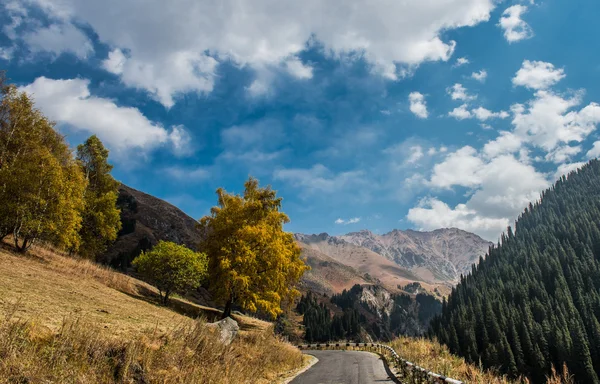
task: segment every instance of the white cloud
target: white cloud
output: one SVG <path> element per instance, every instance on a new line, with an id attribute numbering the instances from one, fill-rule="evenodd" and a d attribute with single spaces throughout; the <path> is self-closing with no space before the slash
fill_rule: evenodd
<path id="1" fill-rule="evenodd" d="M 501 131 L 499 136 L 495 139 L 487 142 L 483 148 L 483 155 L 487 158 L 494 158 L 500 155 L 509 154 L 517 152 L 521 149 L 524 143 L 522 139 L 513 133 L 506 131 Z"/>
<path id="2" fill-rule="evenodd" d="M 520 17 L 527 11 L 527 7 L 522 5 L 513 5 L 505 10 L 502 15 L 498 24 L 504 31 L 504 36 L 509 43 L 516 42 L 521 40 L 530 38 L 533 36 L 533 32 L 529 25 Z"/>
<path id="3" fill-rule="evenodd" d="M 167 145 L 176 152 L 188 152 L 187 148 L 189 137 L 182 126 L 176 126 L 169 130 L 156 123 L 149 120 L 136 108 L 119 106 L 112 100 L 92 96 L 89 90 L 89 80 L 83 79 L 54 80 L 43 77 L 39 77 L 32 83 L 19 89 L 32 95 L 38 108 L 51 119 L 73 131 L 82 131 L 97 135 L 109 148 L 118 154 L 126 149 L 133 148 L 144 150 L 150 150 L 157 147 Z"/>
<path id="4" fill-rule="evenodd" d="M 593 147 L 586 153 L 586 156 L 591 159 L 591 158 L 595 158 L 600 157 L 600 141 L 597 141 L 593 143 Z"/>
<path id="5" fill-rule="evenodd" d="M 587 163 L 583 162 L 577 162 L 575 163 L 568 163 L 559 165 L 554 175 L 554 179 L 557 180 L 563 175 L 567 175 L 571 172 L 576 170 L 580 168 Z"/>
<path id="6" fill-rule="evenodd" d="M 510 221 L 505 218 L 487 218 L 477 214 L 477 211 L 470 209 L 464 204 L 459 204 L 452 208 L 445 203 L 435 198 L 427 198 L 420 201 L 418 205 L 408 210 L 407 219 L 418 226 L 423 230 L 432 230 L 442 228 L 456 227 L 465 230 L 477 233 L 488 239 L 492 239 L 508 227 Z"/>
<path id="7" fill-rule="evenodd" d="M 155 59 L 151 63 L 139 60 L 134 57 L 128 57 L 118 48 L 109 53 L 108 58 L 103 61 L 103 67 L 110 72 L 119 76 L 124 84 L 131 87 L 148 91 L 152 97 L 168 108 L 173 106 L 178 95 L 189 92 L 207 93 L 212 91 L 214 86 L 214 75 L 218 62 L 213 58 L 203 53 L 183 52 L 176 52 L 169 56 L 165 56 Z"/>
<path id="8" fill-rule="evenodd" d="M 443 162 L 435 165 L 433 169 L 433 173 L 431 177 L 430 184 L 435 187 L 448 188 L 455 185 L 468 186 L 477 186 L 481 181 L 477 171 L 483 166 L 483 161 L 477 155 L 477 151 L 472 147 L 466 146 L 456 151 L 447 155 Z"/>
<path id="9" fill-rule="evenodd" d="M 591 103 L 579 111 L 571 109 L 581 103 L 582 93 L 576 93 L 572 98 L 565 98 L 550 91 L 539 90 L 535 93 L 535 97 L 525 106 L 517 103 L 511 107 L 514 117 L 512 123 L 515 128 L 513 132 L 534 145 L 542 148 L 548 152 L 553 150 L 561 144 L 567 144 L 571 142 L 583 142 L 589 134 L 596 129 L 596 125 L 600 123 L 600 105 L 596 103 Z"/>
<path id="10" fill-rule="evenodd" d="M 418 92 L 412 92 L 409 96 L 410 107 L 410 111 L 414 113 L 417 117 L 422 118 L 428 118 L 428 113 L 424 95 Z"/>
<path id="11" fill-rule="evenodd" d="M 449 60 L 457 44 L 453 41 L 443 40 L 442 32 L 466 26 L 473 26 L 488 20 L 496 2 L 492 0 L 445 0 L 433 6 L 427 2 L 420 1 L 400 2 L 356 0 L 348 1 L 294 1 L 283 4 L 269 0 L 252 1 L 225 0 L 218 3 L 181 0 L 167 4 L 159 0 L 148 0 L 142 8 L 136 0 L 107 0 L 99 7 L 87 0 L 27 0 L 40 6 L 51 18 L 90 26 L 103 44 L 128 53 L 121 75 L 124 83 L 148 91 L 168 107 L 178 94 L 186 92 L 209 92 L 214 82 L 214 64 L 209 58 L 231 61 L 239 65 L 249 65 L 253 68 L 279 68 L 283 64 L 293 75 L 308 79 L 312 72 L 307 65 L 293 60 L 313 39 L 318 40 L 327 52 L 339 57 L 358 51 L 371 65 L 374 71 L 394 80 L 406 72 L 402 67 L 414 67 L 425 61 Z M 255 86 L 250 91 L 261 87 Z"/>
<path id="12" fill-rule="evenodd" d="M 349 187 L 364 184 L 363 180 L 364 172 L 360 171 L 348 171 L 335 174 L 322 164 L 317 164 L 310 168 L 293 168 L 276 170 L 273 175 L 274 179 L 289 182 L 293 187 L 301 188 L 309 195 L 316 193 L 333 193 Z"/>
<path id="13" fill-rule="evenodd" d="M 347 220 L 346 220 L 339 218 L 335 220 L 335 224 L 340 224 L 344 225 L 353 224 L 360 222 L 361 219 L 359 217 L 355 217 Z"/>
<path id="14" fill-rule="evenodd" d="M 481 70 L 478 72 L 473 72 L 470 77 L 482 83 L 487 79 L 488 74 L 486 70 Z"/>
<path id="15" fill-rule="evenodd" d="M 471 62 L 465 57 L 458 57 L 453 67 L 461 67 L 461 66 L 469 64 Z"/>
<path id="16" fill-rule="evenodd" d="M 14 52 L 14 48 L 12 47 L 0 47 L 0 59 L 4 60 L 9 61 L 12 59 Z"/>
<path id="17" fill-rule="evenodd" d="M 469 105 L 465 104 L 455 108 L 447 114 L 451 117 L 453 117 L 459 120 L 462 120 L 467 119 L 472 117 L 472 116 L 471 112 L 467 109 Z"/>
<path id="18" fill-rule="evenodd" d="M 558 164 L 563 163 L 567 161 L 572 157 L 580 153 L 582 149 L 581 146 L 575 146 L 563 145 L 565 146 L 558 147 L 546 154 L 545 159 L 547 161 L 551 161 Z"/>
<path id="19" fill-rule="evenodd" d="M 422 159 L 424 155 L 422 147 L 420 145 L 416 145 L 411 147 L 410 148 L 410 156 L 406 159 L 406 163 L 409 164 L 413 164 L 417 163 L 420 159 Z"/>
<path id="20" fill-rule="evenodd" d="M 470 112 L 472 113 L 474 117 L 481 121 L 485 121 L 491 118 L 497 118 L 504 119 L 508 117 L 509 117 L 509 113 L 505 111 L 493 112 L 487 109 L 482 107 L 479 107 L 474 109 Z"/>
<path id="21" fill-rule="evenodd" d="M 90 40 L 81 30 L 71 23 L 57 23 L 28 32 L 22 35 L 22 39 L 26 42 L 29 48 L 33 52 L 51 52 L 55 57 L 67 52 L 71 53 L 81 59 L 85 59 L 94 52 L 93 46 Z"/>
<path id="22" fill-rule="evenodd" d="M 513 79 L 511 80 L 515 86 L 522 86 L 537 90 L 549 88 L 565 77 L 564 69 L 560 68 L 560 69 L 555 68 L 553 64 L 546 62 L 525 60 Z"/>
<path id="23" fill-rule="evenodd" d="M 470 187 L 472 193 L 466 203 L 458 204 L 453 208 L 436 198 L 423 199 L 420 204 L 408 211 L 407 219 L 424 229 L 430 229 L 453 226 L 474 232 L 493 241 L 510 221 L 516 217 L 529 202 L 537 198 L 541 190 L 549 185 L 544 175 L 538 172 L 530 165 L 518 160 L 512 155 L 502 153 L 509 152 L 496 145 L 496 149 L 488 146 L 486 154 L 481 154 L 471 147 L 464 147 L 449 155 L 440 163 L 435 166 L 429 184 L 436 187 L 448 188 L 452 186 Z M 491 158 L 492 153 L 497 156 Z"/>
<path id="24" fill-rule="evenodd" d="M 291 75 L 299 79 L 309 79 L 313 77 L 313 68 L 309 66 L 305 65 L 296 57 L 292 57 L 286 61 L 285 64 L 288 71 Z"/>
<path id="25" fill-rule="evenodd" d="M 447 89 L 448 94 L 450 95 L 453 100 L 469 101 L 472 100 L 476 99 L 476 96 L 468 94 L 466 89 L 462 84 L 456 83 L 451 87 Z"/>

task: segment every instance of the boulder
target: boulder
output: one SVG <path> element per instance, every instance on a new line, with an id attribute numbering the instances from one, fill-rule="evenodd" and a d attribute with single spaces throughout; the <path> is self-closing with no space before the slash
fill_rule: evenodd
<path id="1" fill-rule="evenodd" d="M 217 322 L 208 324 L 209 327 L 215 327 L 220 334 L 220 340 L 223 344 L 228 345 L 234 340 L 237 335 L 239 331 L 239 327 L 236 321 L 231 318 L 232 317 L 228 317 L 224 319 Z"/>

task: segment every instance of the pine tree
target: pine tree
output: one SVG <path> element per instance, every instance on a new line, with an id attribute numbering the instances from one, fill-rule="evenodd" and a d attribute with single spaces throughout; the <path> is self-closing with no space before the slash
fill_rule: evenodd
<path id="1" fill-rule="evenodd" d="M 81 243 L 79 250 L 79 254 L 87 258 L 94 258 L 106 251 L 107 245 L 116 239 L 118 232 L 121 228 L 120 212 L 116 205 L 119 184 L 110 174 L 112 167 L 108 162 L 108 151 L 94 134 L 83 143 L 77 147 L 77 158 L 87 181 L 87 186 L 84 197 L 85 203 L 85 208 L 82 215 L 83 223 L 80 231 Z"/>

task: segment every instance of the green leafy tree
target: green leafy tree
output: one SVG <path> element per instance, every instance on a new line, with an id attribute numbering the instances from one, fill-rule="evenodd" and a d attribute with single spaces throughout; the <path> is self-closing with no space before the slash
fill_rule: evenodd
<path id="1" fill-rule="evenodd" d="M 201 218 L 199 225 L 203 240 L 199 248 L 208 255 L 209 263 L 210 288 L 216 300 L 225 304 L 224 317 L 230 316 L 232 306 L 236 304 L 244 309 L 254 312 L 260 309 L 275 318 L 281 311 L 282 302 L 290 302 L 299 293 L 295 287 L 307 267 L 300 257 L 300 249 L 294 239 L 292 234 L 283 230 L 283 224 L 289 222 L 288 216 L 280 211 L 282 199 L 270 187 L 260 188 L 257 179 L 249 178 L 245 185 L 244 195 L 232 195 L 220 188 L 217 190 L 218 206 L 211 208 L 211 215 Z"/>
<path id="2" fill-rule="evenodd" d="M 185 247 L 171 242 L 161 241 L 151 250 L 143 252 L 133 261 L 133 265 L 141 275 L 158 288 L 162 303 L 166 305 L 171 294 L 175 292 L 183 293 L 185 290 L 197 288 L 206 276 L 207 266 L 207 259 L 205 254 L 196 252 Z"/>
<path id="3" fill-rule="evenodd" d="M 119 231 L 121 229 L 120 212 L 116 205 L 119 183 L 111 175 L 112 166 L 108 162 L 109 151 L 103 145 L 100 140 L 94 135 L 77 147 L 77 158 L 87 181 L 87 186 L 84 197 L 85 203 L 85 208 L 82 215 L 82 226 L 80 231 L 81 243 L 79 250 L 80 255 L 87 258 L 94 258 L 106 251 L 108 244 L 116 239 Z"/>
<path id="4" fill-rule="evenodd" d="M 16 249 L 24 253 L 37 240 L 47 241 L 65 249 L 78 249 L 80 242 L 78 233 L 81 226 L 81 212 L 83 208 L 83 198 L 86 182 L 64 138 L 54 128 L 54 123 L 50 121 L 35 107 L 31 98 L 25 92 L 19 92 L 14 85 L 1 85 L 0 120 L 0 238 L 12 233 Z"/>

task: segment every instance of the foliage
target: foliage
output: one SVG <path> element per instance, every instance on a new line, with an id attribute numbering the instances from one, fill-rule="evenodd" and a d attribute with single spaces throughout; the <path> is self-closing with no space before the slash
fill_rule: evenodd
<path id="1" fill-rule="evenodd" d="M 432 317 L 441 311 L 441 303 L 432 296 L 424 294 L 419 294 L 414 298 L 407 295 L 391 295 L 392 304 L 389 313 L 379 308 L 375 308 L 361 299 L 364 288 L 357 284 L 349 290 L 344 290 L 340 293 L 332 295 L 327 304 L 325 299 L 317 300 L 316 296 L 310 291 L 306 295 L 302 296 L 296 307 L 296 311 L 303 316 L 303 324 L 305 328 L 304 338 L 309 342 L 316 341 L 323 342 L 333 340 L 352 339 L 360 341 L 361 331 L 365 332 L 373 339 L 389 341 L 395 336 L 408 334 L 413 335 L 421 335 Z M 330 308 L 334 309 L 338 307 L 342 313 L 331 316 Z M 376 292 L 381 287 L 368 287 L 372 292 Z"/>
<path id="2" fill-rule="evenodd" d="M 324 342 L 332 340 L 348 340 L 358 338 L 361 329 L 360 322 L 366 320 L 353 308 L 348 308 L 344 309 L 342 314 L 335 314 L 332 319 L 329 309 L 325 306 L 323 302 L 318 303 L 316 297 L 309 291 L 306 296 L 302 296 L 296 308 L 299 313 L 303 315 L 303 323 L 305 330 L 304 339 L 309 342 Z"/>
<path id="3" fill-rule="evenodd" d="M 112 167 L 108 162 L 108 151 L 94 134 L 82 144 L 77 147 L 77 158 L 87 181 L 87 186 L 84 197 L 85 203 L 85 208 L 82 214 L 82 226 L 80 231 L 81 243 L 78 251 L 81 256 L 92 259 L 106 251 L 108 243 L 115 240 L 121 227 L 120 212 L 116 205 L 119 184 L 110 174 Z"/>
<path id="4" fill-rule="evenodd" d="M 0 202 L 0 239 L 11 233 L 17 249 L 24 252 L 37 240 L 45 240 L 62 247 L 76 250 L 79 246 L 79 237 L 78 232 L 81 226 L 81 212 L 83 208 L 83 196 L 86 182 L 64 138 L 56 132 L 53 124 L 35 108 L 33 102 L 27 94 L 18 92 L 14 85 L 2 86 L 2 97 L 0 105 Z"/>
<path id="5" fill-rule="evenodd" d="M 509 227 L 497 247 L 491 248 L 487 257 L 474 267 L 471 274 L 463 278 L 443 305 L 442 315 L 431 322 L 431 334 L 469 362 L 481 362 L 484 367 L 494 367 L 510 375 L 525 374 L 536 383 L 543 382 L 553 366 L 560 367 L 565 363 L 577 383 L 599 383 L 600 361 L 600 161 L 593 160 L 579 170 L 561 178 L 554 186 L 542 193 L 540 201 L 529 205 L 517 220 L 515 232 Z"/>
<path id="6" fill-rule="evenodd" d="M 205 254 L 195 252 L 183 246 L 171 242 L 161 241 L 151 250 L 141 253 L 132 263 L 142 275 L 158 288 L 164 305 L 168 303 L 169 296 L 174 292 L 182 292 L 188 289 L 197 288 L 200 284 L 201 280 L 205 278 L 207 267 L 207 260 Z"/>
<path id="7" fill-rule="evenodd" d="M 218 206 L 211 208 L 211 215 L 201 218 L 199 225 L 203 240 L 199 248 L 208 255 L 209 263 L 210 288 L 216 300 L 225 303 L 224 317 L 228 316 L 234 303 L 251 312 L 262 310 L 274 318 L 282 312 L 281 303 L 290 301 L 299 294 L 295 287 L 304 272 L 308 268 L 300 258 L 300 248 L 295 242 L 292 234 L 283 230 L 283 224 L 289 222 L 288 216 L 280 211 L 282 199 L 270 187 L 260 188 L 257 179 L 249 178 L 245 184 L 245 191 L 242 196 L 230 194 L 221 188 L 217 190 Z"/>

